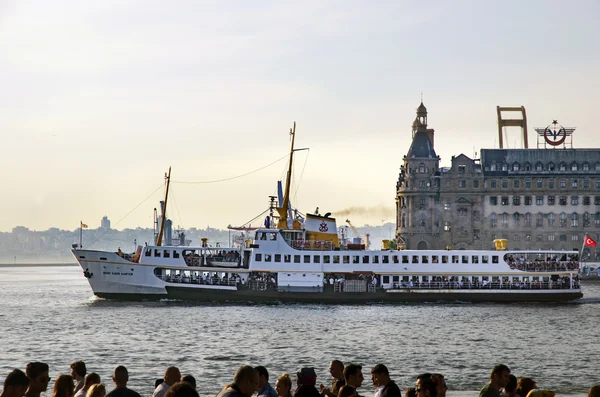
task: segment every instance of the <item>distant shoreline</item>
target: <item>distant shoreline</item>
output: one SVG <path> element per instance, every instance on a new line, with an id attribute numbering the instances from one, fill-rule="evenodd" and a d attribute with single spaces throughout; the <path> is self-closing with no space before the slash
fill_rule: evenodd
<path id="1" fill-rule="evenodd" d="M 0 267 L 4 268 L 5 267 L 12 267 L 16 268 L 21 267 L 58 267 L 73 266 L 77 266 L 79 265 L 75 262 L 71 262 L 67 263 L 63 262 L 58 262 L 60 263 L 19 263 L 15 264 L 7 263 L 0 263 Z"/>

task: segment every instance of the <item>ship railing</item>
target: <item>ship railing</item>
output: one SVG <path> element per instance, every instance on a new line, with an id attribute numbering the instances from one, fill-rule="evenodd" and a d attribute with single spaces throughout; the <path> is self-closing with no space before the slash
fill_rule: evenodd
<path id="1" fill-rule="evenodd" d="M 567 271 L 572 270 L 577 271 L 580 267 L 579 262 L 573 261 L 562 261 L 558 262 L 550 261 L 520 261 L 516 259 L 508 262 L 511 269 L 516 269 L 524 271 L 533 272 L 563 271 Z"/>
<path id="2" fill-rule="evenodd" d="M 421 290 L 425 289 L 428 290 L 482 290 L 537 290 L 562 289 L 580 289 L 580 283 L 574 280 L 572 284 L 570 280 L 559 281 L 537 282 L 523 282 L 519 283 L 515 282 L 492 282 L 488 283 L 460 282 L 417 282 L 409 283 L 407 282 L 395 283 L 390 287 L 383 286 L 384 289 L 405 289 L 412 290 L 416 289 Z"/>
<path id="3" fill-rule="evenodd" d="M 239 284 L 239 280 L 233 277 L 225 279 L 217 278 L 207 278 L 205 279 L 201 277 L 181 277 L 177 275 L 172 276 L 166 275 L 156 276 L 160 279 L 166 282 L 172 283 L 187 284 L 212 285 L 227 286 L 235 286 Z"/>
<path id="4" fill-rule="evenodd" d="M 331 240 L 303 240 L 300 239 L 296 240 L 291 240 L 287 242 L 294 248 L 300 250 L 323 251 L 328 251 L 332 249 L 333 244 Z"/>

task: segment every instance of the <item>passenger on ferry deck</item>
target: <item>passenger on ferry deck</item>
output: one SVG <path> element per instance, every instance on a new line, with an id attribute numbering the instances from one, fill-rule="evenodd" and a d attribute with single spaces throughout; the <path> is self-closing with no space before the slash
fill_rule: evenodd
<path id="1" fill-rule="evenodd" d="M 72 376 L 63 374 L 58 376 L 55 382 L 52 397 L 74 397 L 74 381 Z"/>
<path id="2" fill-rule="evenodd" d="M 343 363 L 339 360 L 334 360 L 330 363 L 329 370 L 332 377 L 332 385 L 331 389 L 327 388 L 322 383 L 320 386 L 321 395 L 324 397 L 326 396 L 331 397 L 337 397 L 339 393 L 340 388 L 345 385 L 345 381 L 343 373 L 344 371 L 344 367 Z"/>
<path id="3" fill-rule="evenodd" d="M 480 392 L 479 397 L 500 397 L 500 389 L 506 386 L 509 380 L 510 370 L 506 365 L 500 364 L 494 367 L 491 373 L 490 382 L 482 388 Z"/>
<path id="4" fill-rule="evenodd" d="M 23 397 L 28 388 L 30 381 L 26 374 L 22 371 L 18 369 L 14 369 L 14 370 L 10 372 L 4 381 L 2 393 L 1 392 L 0 397 Z"/>
<path id="5" fill-rule="evenodd" d="M 115 389 L 107 394 L 107 397 L 140 397 L 140 394 L 128 388 L 127 389 L 128 378 L 128 370 L 123 366 L 119 366 L 115 368 L 112 379 L 115 385 Z"/>
<path id="6" fill-rule="evenodd" d="M 321 397 L 320 393 L 316 388 L 316 382 L 317 376 L 315 371 L 313 367 L 305 367 L 300 370 L 297 374 L 297 381 L 298 387 L 294 393 L 294 397 Z"/>
<path id="7" fill-rule="evenodd" d="M 46 363 L 36 362 L 30 362 L 26 368 L 26 373 L 30 381 L 25 397 L 39 397 L 42 392 L 46 392 L 50 380 L 49 373 L 49 368 Z"/>
<path id="8" fill-rule="evenodd" d="M 163 378 L 164 382 L 159 385 L 155 390 L 152 397 L 164 397 L 164 396 L 169 388 L 176 383 L 180 382 L 181 376 L 179 369 L 173 366 L 166 369 L 165 374 Z"/>
<path id="9" fill-rule="evenodd" d="M 536 382 L 532 379 L 530 378 L 519 378 L 517 384 L 516 392 L 519 397 L 526 397 L 529 392 L 533 389 L 537 388 Z"/>
<path id="10" fill-rule="evenodd" d="M 195 390 L 197 387 L 197 385 L 195 377 L 192 377 L 194 376 L 187 374 L 189 375 L 186 375 L 181 378 L 181 382 L 185 382 L 189 383 Z"/>
<path id="11" fill-rule="evenodd" d="M 507 384 L 500 393 L 502 397 L 515 397 L 517 394 L 517 378 L 513 375 L 512 374 L 509 376 L 509 380 Z"/>
<path id="12" fill-rule="evenodd" d="M 86 395 L 86 397 L 105 397 L 106 395 L 106 390 L 105 385 L 100 383 L 101 384 L 95 384 L 91 386 Z"/>
<path id="13" fill-rule="evenodd" d="M 101 383 L 101 381 L 100 376 L 96 373 L 92 372 L 92 373 L 87 374 L 84 381 L 84 385 L 79 391 L 75 393 L 75 397 L 85 397 L 89 389 L 93 384 L 97 384 Z"/>
<path id="14" fill-rule="evenodd" d="M 186 382 L 179 382 L 170 387 L 164 397 L 199 397 L 199 395 L 194 387 L 190 383 Z"/>
<path id="15" fill-rule="evenodd" d="M 338 394 L 338 397 L 348 397 L 353 396 L 358 394 L 356 389 L 360 387 L 364 378 L 362 372 L 362 366 L 354 364 L 350 364 L 345 367 L 344 372 L 344 376 L 346 384 L 341 388 Z"/>
<path id="16" fill-rule="evenodd" d="M 436 387 L 437 397 L 446 397 L 446 393 L 448 389 L 445 379 L 444 375 L 440 374 L 432 374 L 431 377 L 432 382 L 436 385 Z"/>
<path id="17" fill-rule="evenodd" d="M 417 397 L 437 397 L 437 388 L 435 383 L 431 379 L 430 374 L 423 374 L 429 377 L 418 377 L 417 379 L 415 391 Z"/>
<path id="18" fill-rule="evenodd" d="M 588 392 L 588 397 L 600 397 L 600 385 L 596 385 L 596 386 L 591 387 Z"/>
<path id="19" fill-rule="evenodd" d="M 269 375 L 267 370 L 263 365 L 255 367 L 259 375 L 259 384 L 258 397 L 278 397 L 277 393 L 274 388 L 270 385 L 268 381 L 269 379 Z"/>
<path id="20" fill-rule="evenodd" d="M 70 364 L 71 371 L 71 375 L 76 382 L 75 391 L 76 394 L 84 385 L 84 381 L 87 371 L 84 361 L 77 361 Z"/>
<path id="21" fill-rule="evenodd" d="M 289 374 L 285 373 L 277 378 L 275 390 L 276 390 L 278 397 L 293 397 L 291 392 L 292 386 L 292 382 Z"/>
<path id="22" fill-rule="evenodd" d="M 251 397 L 254 393 L 258 391 L 259 381 L 259 375 L 257 369 L 246 365 L 239 368 L 234 375 L 234 380 L 232 384 L 225 386 L 217 396 L 218 397 Z"/>
<path id="23" fill-rule="evenodd" d="M 407 388 L 405 391 L 404 397 L 417 397 L 416 394 L 416 389 L 413 387 L 409 387 L 411 388 Z"/>
<path id="24" fill-rule="evenodd" d="M 383 364 L 379 364 L 372 368 L 371 372 L 372 378 L 373 383 L 376 388 L 381 389 L 378 395 L 381 397 L 402 397 L 401 392 L 399 388 L 394 381 L 390 379 L 388 368 Z"/>

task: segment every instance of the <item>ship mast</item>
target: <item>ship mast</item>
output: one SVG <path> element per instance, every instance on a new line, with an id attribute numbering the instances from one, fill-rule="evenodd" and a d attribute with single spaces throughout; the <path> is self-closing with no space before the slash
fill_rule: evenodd
<path id="1" fill-rule="evenodd" d="M 160 246 L 162 245 L 162 241 L 163 235 L 166 216 L 167 203 L 170 181 L 170 179 L 171 167 L 169 167 L 168 175 L 166 177 L 166 188 L 164 204 L 162 215 L 160 230 L 157 241 L 156 245 Z"/>
<path id="2" fill-rule="evenodd" d="M 277 208 L 279 214 L 278 229 L 288 229 L 288 225 L 287 223 L 288 219 L 289 203 L 289 196 L 291 184 L 291 178 L 293 159 L 295 134 L 296 122 L 294 122 L 293 126 L 290 130 L 290 134 L 292 139 L 291 146 L 289 164 L 288 170 L 286 178 L 286 185 L 285 189 L 283 202 L 281 206 Z"/>

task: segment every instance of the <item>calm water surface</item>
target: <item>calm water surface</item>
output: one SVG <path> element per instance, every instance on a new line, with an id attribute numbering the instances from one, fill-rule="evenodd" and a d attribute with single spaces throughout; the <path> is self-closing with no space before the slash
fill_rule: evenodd
<path id="1" fill-rule="evenodd" d="M 195 375 L 201 396 L 214 395 L 224 385 L 230 382 L 235 371 L 242 364 L 265 365 L 274 378 L 282 372 L 295 372 L 304 366 L 314 366 L 321 382 L 330 383 L 327 367 L 331 359 L 363 364 L 365 374 L 376 363 L 385 363 L 402 389 L 413 385 L 417 373 L 433 371 L 445 374 L 450 388 L 449 397 L 473 395 L 487 382 L 491 368 L 497 363 L 506 363 L 516 376 L 534 377 L 540 387 L 556 390 L 561 394 L 582 395 L 593 384 L 600 381 L 599 364 L 600 284 L 585 284 L 583 301 L 565 304 L 434 304 L 343 306 L 301 305 L 203 305 L 174 301 L 131 303 L 100 300 L 94 297 L 79 268 L 74 266 L 53 266 L 49 267 L 0 267 L 0 379 L 15 367 L 23 369 L 28 361 L 47 361 L 53 380 L 61 373 L 68 373 L 70 363 L 80 359 L 86 362 L 89 371 L 96 371 L 111 390 L 110 375 L 115 366 L 122 364 L 130 370 L 130 386 L 145 396 L 151 396 L 155 379 L 161 377 L 166 366 L 177 365 L 183 373 Z M 371 377 L 366 376 L 361 395 L 372 395 Z"/>

